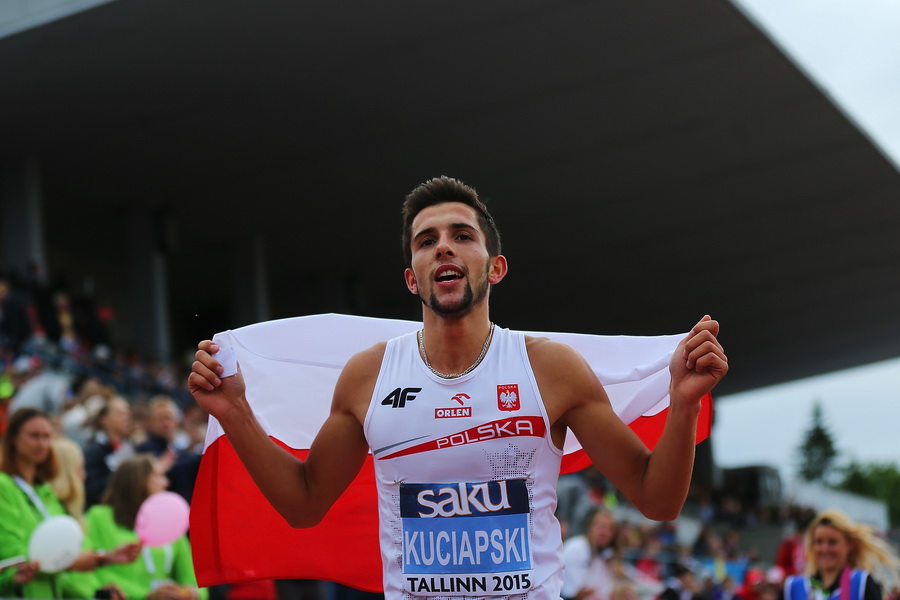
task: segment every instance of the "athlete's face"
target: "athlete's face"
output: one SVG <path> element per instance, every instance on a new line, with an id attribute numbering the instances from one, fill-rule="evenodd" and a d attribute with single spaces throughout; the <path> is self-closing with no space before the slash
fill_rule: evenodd
<path id="1" fill-rule="evenodd" d="M 412 265 L 405 273 L 407 284 L 411 292 L 418 295 L 426 306 L 438 315 L 457 318 L 463 317 L 487 298 L 491 284 L 499 282 L 506 273 L 505 257 L 490 257 L 486 248 L 484 235 L 478 225 L 478 219 L 475 210 L 465 204 L 454 202 L 447 202 L 423 209 L 415 218 L 412 225 Z"/>
<path id="2" fill-rule="evenodd" d="M 836 528 L 829 525 L 817 525 L 813 533 L 813 550 L 818 568 L 824 572 L 836 572 L 842 569 L 847 563 L 851 548 L 851 544 L 844 533 Z"/>

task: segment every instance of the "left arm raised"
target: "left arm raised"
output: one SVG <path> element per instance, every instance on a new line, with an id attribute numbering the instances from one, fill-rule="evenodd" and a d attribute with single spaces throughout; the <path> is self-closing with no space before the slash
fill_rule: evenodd
<path id="1" fill-rule="evenodd" d="M 554 440 L 561 446 L 566 426 L 571 429 L 594 464 L 646 517 L 657 520 L 673 520 L 679 514 L 688 492 L 693 464 L 697 420 L 701 400 L 728 371 L 727 359 L 717 339 L 719 324 L 706 315 L 678 345 L 671 361 L 670 405 L 664 431 L 653 452 L 649 451 L 634 433 L 614 412 L 605 391 L 586 361 L 570 347 L 547 340 L 534 340 L 529 349 L 537 380 L 553 426 Z"/>

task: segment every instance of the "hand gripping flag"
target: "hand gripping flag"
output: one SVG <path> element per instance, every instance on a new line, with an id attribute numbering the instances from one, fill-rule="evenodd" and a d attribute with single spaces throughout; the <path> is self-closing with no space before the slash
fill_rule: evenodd
<path id="1" fill-rule="evenodd" d="M 371 454 L 357 477 L 318 526 L 307 529 L 292 529 L 267 501 L 244 468 L 217 421 L 211 418 L 192 503 L 190 528 L 196 574 L 200 586 L 264 579 L 312 579 L 334 581 L 368 591 L 381 591 L 382 580 L 378 536 L 376 488 Z M 247 399 L 264 430 L 289 453 L 304 459 L 312 441 L 328 415 L 333 389 L 341 370 L 352 355 L 372 345 L 421 328 L 418 322 L 325 314 L 265 322 L 217 334 L 213 340 L 223 349 L 231 349 L 245 379 Z M 675 348 L 684 335 L 651 336 L 604 336 L 563 333 L 525 332 L 569 344 L 583 355 L 604 385 L 616 413 L 652 449 L 662 432 L 668 407 L 669 363 Z M 567 436 L 561 472 L 569 473 L 586 467 L 591 463 L 572 434 Z M 709 436 L 711 423 L 711 400 L 704 397 L 697 432 L 697 442 Z"/>

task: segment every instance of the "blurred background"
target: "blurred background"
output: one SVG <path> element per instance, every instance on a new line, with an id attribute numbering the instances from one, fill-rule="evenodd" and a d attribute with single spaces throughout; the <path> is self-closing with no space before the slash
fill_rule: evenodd
<path id="1" fill-rule="evenodd" d="M 38 374 L 61 375 L 59 408 L 75 403 L 74 382 L 94 376 L 129 398 L 138 411 L 156 393 L 190 406 L 183 384 L 196 342 L 217 332 L 264 320 L 327 312 L 416 320 L 421 309 L 402 284 L 399 207 L 405 194 L 425 179 L 446 173 L 476 187 L 499 222 L 511 274 L 492 292 L 492 315 L 501 326 L 525 330 L 644 335 L 685 332 L 706 312 L 719 319 L 732 370 L 717 391 L 714 436 L 699 449 L 689 537 L 703 522 L 700 508 L 714 502 L 764 560 L 770 560 L 793 511 L 838 503 L 887 533 L 900 522 L 900 510 L 885 498 L 900 494 L 896 435 L 900 358 L 900 132 L 895 109 L 900 98 L 896 8 L 875 0 L 861 3 L 700 0 L 344 2 L 333 3 L 142 0 L 10 0 L 0 3 L 0 291 L 7 405 Z M 813 453 L 803 445 L 821 429 L 835 451 L 822 467 L 804 472 Z M 895 487 L 874 490 L 846 483 L 859 474 Z"/>

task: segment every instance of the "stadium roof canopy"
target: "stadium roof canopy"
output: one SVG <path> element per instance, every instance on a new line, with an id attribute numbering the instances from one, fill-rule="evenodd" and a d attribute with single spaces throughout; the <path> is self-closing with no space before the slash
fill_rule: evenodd
<path id="1" fill-rule="evenodd" d="M 119 298 L 135 207 L 150 207 L 165 229 L 173 341 L 180 345 L 241 324 L 231 291 L 244 273 L 231 267 L 263 240 L 271 318 L 328 311 L 416 319 L 421 309 L 404 287 L 399 242 L 399 202 L 417 183 L 444 173 L 476 186 L 500 223 L 511 273 L 492 293 L 492 313 L 498 324 L 519 329 L 618 334 L 652 334 L 685 331 L 706 312 L 720 319 L 733 370 L 720 391 L 734 392 L 900 355 L 900 173 L 853 124 L 737 9 L 725 0 L 630 0 L 558 2 L 553 0 L 277 2 L 218 0 L 118 0 L 0 38 L 0 155 L 35 156 L 40 163 L 49 265 L 80 282 L 90 277 L 99 296 Z"/>

